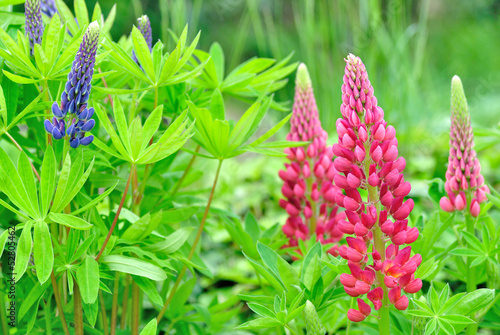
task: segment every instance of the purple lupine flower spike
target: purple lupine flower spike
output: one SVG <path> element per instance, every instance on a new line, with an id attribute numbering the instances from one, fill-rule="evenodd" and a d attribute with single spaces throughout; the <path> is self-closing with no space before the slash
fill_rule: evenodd
<path id="1" fill-rule="evenodd" d="M 91 88 L 91 81 L 94 69 L 95 59 L 99 37 L 100 28 L 97 22 L 93 21 L 89 26 L 84 36 L 78 52 L 75 57 L 72 68 L 69 74 L 65 89 L 61 96 L 61 102 L 60 107 L 55 101 L 52 107 L 52 111 L 54 115 L 54 120 L 52 124 L 48 119 L 44 123 L 46 131 L 52 134 L 55 139 L 59 139 L 68 134 L 71 147 L 76 148 L 80 145 L 87 145 L 91 143 L 94 137 L 92 135 L 85 137 L 85 133 L 93 129 L 96 120 L 91 119 L 94 113 L 94 108 L 87 108 L 87 104 Z M 65 119 L 69 113 L 69 118 L 67 130 L 65 132 Z"/>
<path id="2" fill-rule="evenodd" d="M 152 30 L 151 26 L 150 21 L 147 15 L 143 15 L 143 16 L 137 19 L 138 23 L 138 28 L 140 32 L 141 32 L 145 39 L 151 53 L 152 47 Z M 132 57 L 135 62 L 139 64 L 139 62 L 136 56 L 135 51 L 132 51 Z"/>
<path id="3" fill-rule="evenodd" d="M 25 33 L 29 40 L 31 53 L 33 56 L 34 48 L 34 44 L 41 44 L 44 31 L 44 28 L 42 19 L 40 1 L 38 0 L 26 0 L 25 5 L 25 22 L 26 26 L 25 29 Z"/>
<path id="4" fill-rule="evenodd" d="M 40 0 L 41 11 L 42 13 L 50 18 L 52 18 L 57 12 L 57 10 L 56 5 L 54 0 Z"/>

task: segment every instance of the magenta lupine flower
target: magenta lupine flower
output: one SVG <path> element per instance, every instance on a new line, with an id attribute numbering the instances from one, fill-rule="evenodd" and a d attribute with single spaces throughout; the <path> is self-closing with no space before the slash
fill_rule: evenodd
<path id="1" fill-rule="evenodd" d="M 69 137 L 71 147 L 76 148 L 80 145 L 88 145 L 94 140 L 92 135 L 85 137 L 85 133 L 91 130 L 95 124 L 95 120 L 91 119 L 94 112 L 94 108 L 87 108 L 87 104 L 91 88 L 91 81 L 94 69 L 95 59 L 99 37 L 100 28 L 97 22 L 95 21 L 89 25 L 84 36 L 78 52 L 75 57 L 72 68 L 69 74 L 65 89 L 61 96 L 61 102 L 60 107 L 55 101 L 52 106 L 52 111 L 54 115 L 52 124 L 49 120 L 44 120 L 44 125 L 47 132 L 51 133 L 55 140 L 60 139 L 64 136 L 65 119 L 69 112 L 68 127 L 66 133 Z"/>
<path id="2" fill-rule="evenodd" d="M 339 213 L 338 207 L 335 203 L 335 196 L 339 189 L 332 183 L 337 172 L 332 162 L 333 156 L 332 148 L 326 145 L 328 134 L 322 129 L 314 96 L 311 81 L 305 64 L 300 64 L 297 72 L 296 87 L 290 133 L 286 136 L 288 141 L 311 141 L 306 150 L 302 147 L 285 149 L 290 163 L 285 164 L 286 169 L 279 172 L 279 176 L 284 182 L 282 192 L 285 198 L 280 200 L 280 206 L 287 211 L 289 216 L 283 228 L 283 232 L 289 239 L 288 247 L 294 247 L 298 245 L 298 239 L 306 240 L 311 234 L 316 233 L 317 238 L 322 244 L 338 242 L 344 234 L 337 227 L 339 220 L 346 218 L 343 212 Z M 338 255 L 338 246 L 334 246 L 328 251 L 334 255 Z"/>
<path id="3" fill-rule="evenodd" d="M 472 216 L 477 217 L 480 211 L 480 204 L 487 199 L 486 194 L 490 192 L 488 186 L 484 184 L 484 179 L 481 173 L 481 167 L 474 148 L 474 138 L 467 102 L 461 81 L 458 76 L 454 76 L 452 80 L 451 103 L 450 149 L 446 176 L 445 189 L 448 195 L 440 199 L 440 207 L 447 212 L 461 211 L 467 208 Z"/>
<path id="4" fill-rule="evenodd" d="M 151 53 L 152 47 L 152 30 L 151 26 L 150 21 L 147 15 L 144 15 L 137 19 L 138 23 L 138 28 L 140 32 L 141 32 L 145 39 Z M 139 62 L 137 58 L 134 49 L 132 52 L 132 57 L 134 61 L 138 64 L 139 64 Z"/>
<path id="5" fill-rule="evenodd" d="M 40 1 L 38 0 L 26 0 L 25 5 L 25 34 L 29 40 L 31 53 L 33 56 L 35 44 L 41 44 L 44 31 L 44 27 L 42 19 Z"/>
<path id="6" fill-rule="evenodd" d="M 56 5 L 54 0 L 40 0 L 41 11 L 42 13 L 50 18 L 52 18 L 57 11 Z"/>
<path id="7" fill-rule="evenodd" d="M 339 250 L 340 256 L 347 260 L 351 274 L 342 274 L 340 280 L 347 294 L 358 299 L 359 310 L 349 309 L 348 318 L 354 322 L 360 322 L 370 314 L 371 308 L 361 297 L 366 294 L 376 310 L 391 303 L 399 310 L 407 309 L 409 299 L 401 292 L 414 293 L 421 289 L 422 283 L 420 279 L 415 279 L 414 274 L 421 261 L 421 255 L 411 256 L 411 246 L 400 249 L 401 245 L 413 243 L 419 235 L 418 229 L 408 227 L 408 217 L 414 206 L 413 199 L 404 200 L 411 190 L 411 184 L 404 180 L 403 172 L 406 163 L 403 157 L 398 157 L 398 145 L 395 129 L 384 121 L 384 112 L 378 105 L 364 65 L 360 58 L 350 54 L 347 58 L 344 78 L 343 78 L 341 111 L 343 118 L 337 120 L 338 143 L 333 145 L 333 153 L 337 156 L 334 161 L 334 166 L 339 173 L 334 176 L 334 183 L 344 191 L 338 192 L 335 200 L 338 205 L 345 208 L 346 220 L 339 220 L 339 228 L 342 233 L 353 235 L 346 238 L 347 246 L 343 245 Z M 367 198 L 363 198 L 360 189 L 366 190 Z"/>

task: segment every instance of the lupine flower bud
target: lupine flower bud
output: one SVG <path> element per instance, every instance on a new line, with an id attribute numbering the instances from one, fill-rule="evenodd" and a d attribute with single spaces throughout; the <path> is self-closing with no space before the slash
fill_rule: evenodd
<path id="1" fill-rule="evenodd" d="M 57 11 L 56 5 L 54 0 L 40 0 L 41 11 L 42 13 L 50 18 L 52 18 Z"/>
<path id="2" fill-rule="evenodd" d="M 338 207 L 336 203 L 336 196 L 339 190 L 333 182 L 338 173 L 332 161 L 334 153 L 331 147 L 326 147 L 327 133 L 322 129 L 314 96 L 311 81 L 305 64 L 300 64 L 297 71 L 296 87 L 290 133 L 286 136 L 288 141 L 309 141 L 310 143 L 307 148 L 286 148 L 286 152 L 291 163 L 284 164 L 286 168 L 278 173 L 284 184 L 282 192 L 286 199 L 281 199 L 280 204 L 290 216 L 282 229 L 289 239 L 288 247 L 294 247 L 298 245 L 298 239 L 306 239 L 315 232 L 319 241 L 324 244 L 337 242 L 342 238 L 343 234 L 338 227 L 339 220 L 345 219 L 344 213 L 338 213 Z M 338 246 L 334 246 L 329 251 L 332 255 L 337 255 Z M 356 182 L 353 178 L 352 183 Z"/>
<path id="3" fill-rule="evenodd" d="M 414 206 L 413 199 L 404 200 L 411 190 L 411 184 L 404 180 L 402 172 L 406 164 L 402 157 L 398 158 L 398 145 L 394 128 L 384 121 L 384 112 L 378 105 L 364 65 L 358 57 L 351 54 L 347 57 L 342 94 L 341 112 L 343 117 L 337 121 L 338 144 L 333 146 L 336 156 L 333 164 L 339 172 L 335 179 L 337 186 L 343 189 L 343 193 L 337 193 L 336 203 L 345 208 L 346 220 L 339 220 L 339 230 L 346 234 L 353 234 L 357 237 L 346 237 L 347 245 L 339 248 L 340 257 L 347 259 L 351 274 L 342 274 L 340 280 L 347 294 L 358 298 L 359 310 L 349 309 L 348 318 L 354 322 L 361 322 L 371 313 L 371 307 L 361 298 L 365 293 L 377 311 L 390 301 L 398 309 L 406 309 L 408 305 L 408 298 L 401 294 L 401 289 L 408 293 L 414 293 L 421 289 L 421 280 L 414 278 L 414 274 L 421 261 L 420 255 L 411 257 L 411 247 L 401 248 L 398 246 L 414 242 L 418 236 L 418 228 L 408 227 L 408 217 Z M 367 189 L 368 199 L 361 199 L 359 189 Z M 346 142 L 346 135 L 350 138 Z"/>
<path id="4" fill-rule="evenodd" d="M 474 139 L 467 102 L 461 81 L 458 76 L 454 76 L 452 80 L 451 103 L 450 151 L 446 176 L 445 189 L 448 195 L 440 200 L 440 207 L 446 212 L 461 211 L 467 208 L 472 216 L 477 217 L 479 214 L 480 208 L 479 204 L 487 199 L 483 195 L 490 192 L 488 186 L 484 185 L 484 178 L 480 173 L 481 167 L 474 148 Z M 467 203 L 467 199 L 470 199 L 470 203 Z"/>
<path id="5" fill-rule="evenodd" d="M 151 53 L 152 47 L 152 30 L 151 26 L 150 21 L 147 15 L 144 15 L 137 19 L 138 23 L 138 28 L 140 32 L 141 32 L 145 39 Z M 135 62 L 139 64 L 139 62 L 137 58 L 134 49 L 132 52 L 132 57 Z"/>
<path id="6" fill-rule="evenodd" d="M 307 299 L 303 314 L 304 318 L 306 327 L 307 335 L 324 335 L 326 331 L 325 327 L 322 325 L 316 310 L 313 304 Z"/>
<path id="7" fill-rule="evenodd" d="M 44 31 L 44 27 L 42 19 L 41 11 L 40 0 L 26 0 L 25 5 L 25 33 L 29 40 L 31 53 L 33 56 L 35 44 L 41 44 Z"/>
<path id="8" fill-rule="evenodd" d="M 94 108 L 87 108 L 87 104 L 91 88 L 91 81 L 94 69 L 95 59 L 99 37 L 100 28 L 97 22 L 93 21 L 89 26 L 84 36 L 78 52 L 75 57 L 71 71 L 68 75 L 68 79 L 61 97 L 61 102 L 60 107 L 55 101 L 51 108 L 54 115 L 54 120 L 52 124 L 48 119 L 44 121 L 45 128 L 56 140 L 62 138 L 65 134 L 64 129 L 65 123 L 64 119 L 69 115 L 68 125 L 66 133 L 69 137 L 71 147 L 76 148 L 80 145 L 88 145 L 94 140 L 92 135 L 85 137 L 85 133 L 90 131 L 95 126 L 95 121 L 91 118 L 94 113 Z M 62 136 L 58 135 L 60 131 Z"/>

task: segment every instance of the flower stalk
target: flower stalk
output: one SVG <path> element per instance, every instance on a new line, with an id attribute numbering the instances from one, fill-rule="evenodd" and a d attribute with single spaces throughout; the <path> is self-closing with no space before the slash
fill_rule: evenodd
<path id="1" fill-rule="evenodd" d="M 203 230 L 208 214 L 214 195 L 221 169 L 223 160 L 219 160 L 219 163 L 215 175 L 214 180 L 209 197 L 202 220 L 198 229 L 197 234 L 191 248 L 187 259 L 190 261 L 194 255 L 197 245 L 201 237 Z M 162 309 L 156 318 L 158 323 L 160 322 L 169 305 L 183 278 L 187 270 L 187 266 L 185 264 L 181 270 L 171 291 L 170 292 Z"/>

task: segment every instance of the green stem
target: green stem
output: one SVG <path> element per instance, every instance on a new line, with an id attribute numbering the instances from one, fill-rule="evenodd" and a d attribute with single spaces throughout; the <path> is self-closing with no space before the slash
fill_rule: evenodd
<path id="1" fill-rule="evenodd" d="M 110 320 L 111 325 L 111 329 L 110 334 L 112 335 L 116 335 L 116 323 L 117 319 L 118 303 L 119 285 L 120 273 L 116 272 L 115 276 L 113 292 L 113 296 L 111 314 L 111 322 Z"/>
<path id="2" fill-rule="evenodd" d="M 53 271 L 51 274 L 51 281 L 53 289 L 60 320 L 63 327 L 64 334 L 66 335 L 70 335 L 68 327 L 66 321 L 64 312 L 59 293 L 57 282 Z"/>
<path id="3" fill-rule="evenodd" d="M 125 284 L 123 296 L 122 307 L 122 313 L 120 323 L 120 329 L 122 329 L 122 330 L 126 328 L 126 324 L 128 305 L 128 300 L 131 276 L 129 275 L 128 274 L 125 280 Z"/>
<path id="4" fill-rule="evenodd" d="M 50 94 L 48 86 L 48 80 L 44 80 L 43 83 L 43 88 L 45 91 L 45 100 L 46 102 L 50 102 Z M 46 145 L 52 145 L 52 135 L 47 133 L 46 141 Z M 46 118 L 50 119 L 51 115 L 51 111 L 50 106 L 46 111 Z"/>
<path id="5" fill-rule="evenodd" d="M 51 313 L 50 298 L 44 305 L 44 309 L 46 328 L 46 334 L 48 335 L 52 335 L 52 328 Z"/>
<path id="6" fill-rule="evenodd" d="M 196 247 L 200 239 L 213 198 L 215 189 L 217 184 L 223 160 L 219 160 L 219 163 L 216 172 L 212 188 L 202 220 L 196 236 L 189 253 L 188 257 L 188 261 L 190 261 L 195 253 Z M 157 317 L 157 322 L 159 323 L 167 309 L 187 270 L 187 266 L 185 264 L 178 276 L 176 281 L 162 309 Z"/>
<path id="7" fill-rule="evenodd" d="M 99 300 L 101 307 L 101 312 L 103 324 L 104 335 L 108 335 L 109 333 L 108 328 L 106 311 L 106 307 L 104 299 L 102 292 L 102 290 L 99 290 Z"/>
<path id="8" fill-rule="evenodd" d="M 124 204 L 129 186 L 131 181 L 131 179 L 135 170 L 135 165 L 132 165 L 130 173 L 126 184 L 125 189 L 123 194 L 118 208 L 116 213 L 112 224 L 104 242 L 98 254 L 95 259 L 98 261 L 104 251 L 107 244 L 108 243 L 111 236 L 115 227 L 119 216 Z"/>
<path id="9" fill-rule="evenodd" d="M 1 325 L 3 333 L 4 334 L 9 334 L 9 333 L 5 308 L 6 308 L 5 299 L 4 295 L 6 295 L 3 290 L 4 288 L 3 286 L 2 289 L 0 292 L 0 318 Z M 7 291 L 6 289 L 5 293 Z"/>
<path id="10" fill-rule="evenodd" d="M 475 269 L 471 267 L 471 264 L 474 259 L 471 257 L 467 257 L 467 282 L 466 284 L 468 293 L 475 291 L 477 287 L 476 284 L 476 276 Z M 476 334 L 478 329 L 479 321 L 476 317 L 475 312 L 468 316 L 476 323 L 474 323 L 469 325 L 466 331 L 466 335 L 472 335 Z M 465 214 L 466 225 L 466 229 L 469 234 L 475 235 L 475 226 L 476 220 L 469 214 Z"/>
<path id="11" fill-rule="evenodd" d="M 182 184 L 184 180 L 192 166 L 196 158 L 196 155 L 192 155 L 192 156 L 181 177 L 176 184 L 171 194 L 171 196 L 174 196 L 177 192 Z M 198 145 L 195 150 L 196 153 L 198 153 L 201 147 Z"/>
<path id="12" fill-rule="evenodd" d="M 348 318 L 347 320 L 346 335 L 349 335 L 351 324 L 351 322 Z M 352 310 L 354 307 L 355 298 L 351 298 L 351 302 L 350 307 Z"/>
<path id="13" fill-rule="evenodd" d="M 78 284 L 75 281 L 74 286 L 74 315 L 75 331 L 75 335 L 83 335 L 83 312 L 82 305 L 81 296 Z"/>
<path id="14" fill-rule="evenodd" d="M 138 285 L 134 282 L 136 281 L 132 281 L 132 325 L 131 334 L 134 335 L 138 335 L 139 333 L 139 329 L 140 309 L 140 291 Z"/>

